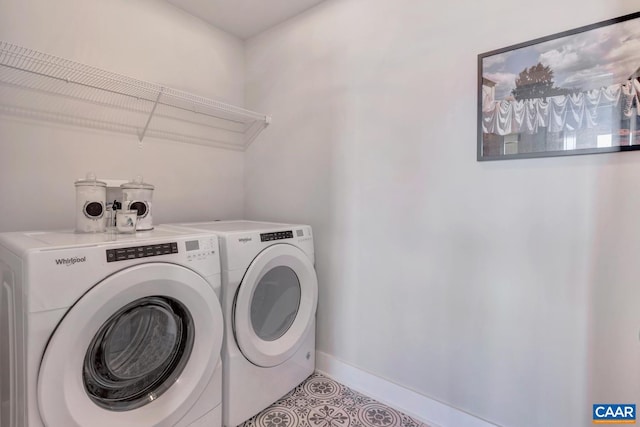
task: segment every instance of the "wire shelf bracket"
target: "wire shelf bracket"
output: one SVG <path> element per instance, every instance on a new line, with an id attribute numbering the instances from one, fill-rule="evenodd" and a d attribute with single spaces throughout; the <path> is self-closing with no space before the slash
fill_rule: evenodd
<path id="1" fill-rule="evenodd" d="M 139 147 L 142 148 L 142 144 L 143 140 L 148 128 L 154 113 L 156 109 L 164 88 L 161 88 L 156 99 L 155 103 L 154 103 L 144 128 L 139 136 Z"/>

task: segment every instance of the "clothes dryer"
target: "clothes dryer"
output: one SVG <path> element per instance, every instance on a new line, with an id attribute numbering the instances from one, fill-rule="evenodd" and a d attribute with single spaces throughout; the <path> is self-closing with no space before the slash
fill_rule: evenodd
<path id="1" fill-rule="evenodd" d="M 223 423 L 227 427 L 235 426 L 257 414 L 305 380 L 315 369 L 315 320 L 318 294 L 316 273 L 314 267 L 314 250 L 311 226 L 245 221 L 213 221 L 215 222 L 173 224 L 179 227 L 188 227 L 217 234 L 220 240 L 222 279 L 222 303 L 225 322 L 225 335 L 223 347 Z"/>
<path id="2" fill-rule="evenodd" d="M 78 427 L 151 426 L 160 427 L 221 426 L 221 349 L 223 334 L 223 320 L 219 302 L 220 274 L 217 236 L 210 234 L 159 228 L 153 231 L 127 236 L 109 233 L 85 234 L 57 232 L 0 233 L 0 374 L 0 424 L 4 427 Z"/>

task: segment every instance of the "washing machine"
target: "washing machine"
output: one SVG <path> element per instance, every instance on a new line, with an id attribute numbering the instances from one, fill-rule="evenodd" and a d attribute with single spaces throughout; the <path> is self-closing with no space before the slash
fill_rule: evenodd
<path id="1" fill-rule="evenodd" d="M 223 346 L 223 424 L 228 427 L 235 426 L 257 414 L 304 381 L 315 370 L 315 319 L 317 303 L 317 279 L 314 267 L 314 250 L 311 226 L 244 221 L 213 221 L 215 222 L 172 224 L 179 227 L 188 227 L 217 234 L 220 240 L 220 254 L 222 273 L 222 304 L 225 323 L 225 336 Z"/>
<path id="2" fill-rule="evenodd" d="M 221 348 L 224 330 L 220 302 L 220 269 L 217 236 L 210 234 L 158 228 L 152 231 L 130 235 L 107 233 L 81 234 L 70 232 L 0 233 L 0 426 L 5 427 L 152 427 L 221 426 Z"/>

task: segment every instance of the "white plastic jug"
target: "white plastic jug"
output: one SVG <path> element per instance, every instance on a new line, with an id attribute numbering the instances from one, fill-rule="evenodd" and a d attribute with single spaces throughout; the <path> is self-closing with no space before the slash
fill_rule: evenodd
<path id="1" fill-rule="evenodd" d="M 142 177 L 138 176 L 133 180 L 121 185 L 123 196 L 122 208 L 126 210 L 136 210 L 138 213 L 138 218 L 136 226 L 137 231 L 153 230 L 152 207 L 152 201 L 154 186 L 148 183 L 144 183 Z"/>
<path id="2" fill-rule="evenodd" d="M 100 232 L 104 232 L 106 228 L 105 204 L 106 200 L 106 183 L 97 180 L 95 174 L 89 172 L 85 179 L 75 180 L 76 194 L 76 231 L 84 233 Z"/>

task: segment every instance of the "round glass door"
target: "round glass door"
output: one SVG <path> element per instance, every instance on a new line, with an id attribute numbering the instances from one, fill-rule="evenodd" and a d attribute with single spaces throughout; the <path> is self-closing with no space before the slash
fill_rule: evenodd
<path id="1" fill-rule="evenodd" d="M 268 247 L 258 254 L 249 266 L 239 286 L 235 297 L 232 323 L 235 339 L 243 355 L 253 364 L 263 367 L 270 367 L 278 365 L 290 358 L 299 347 L 303 339 L 315 324 L 315 313 L 317 305 L 317 279 L 313 263 L 303 251 L 293 245 L 285 244 L 277 244 Z"/>
<path id="2" fill-rule="evenodd" d="M 266 273 L 260 280 L 256 286 L 251 304 L 251 322 L 256 335 L 266 341 L 273 341 L 285 334 L 292 324 L 296 316 L 299 307 L 301 290 L 300 283 L 296 274 L 290 267 L 282 266 L 277 266 Z"/>
<path id="3" fill-rule="evenodd" d="M 142 406 L 154 400 L 165 392 L 180 375 L 192 350 L 194 338 L 193 321 L 187 309 L 175 299 L 157 296 L 138 299 L 130 303 L 111 316 L 102 326 L 90 344 L 84 360 L 83 375 L 83 383 L 90 398 L 98 405 L 107 409 L 118 411 L 131 410 Z"/>
<path id="4" fill-rule="evenodd" d="M 83 294 L 66 313 L 51 336 L 41 360 L 37 383 L 38 410 L 45 426 L 82 427 L 145 426 L 174 427 L 201 398 L 219 364 L 224 329 L 221 308 L 213 287 L 200 274 L 181 266 L 165 263 L 146 263 L 126 268 L 107 277 Z"/>

